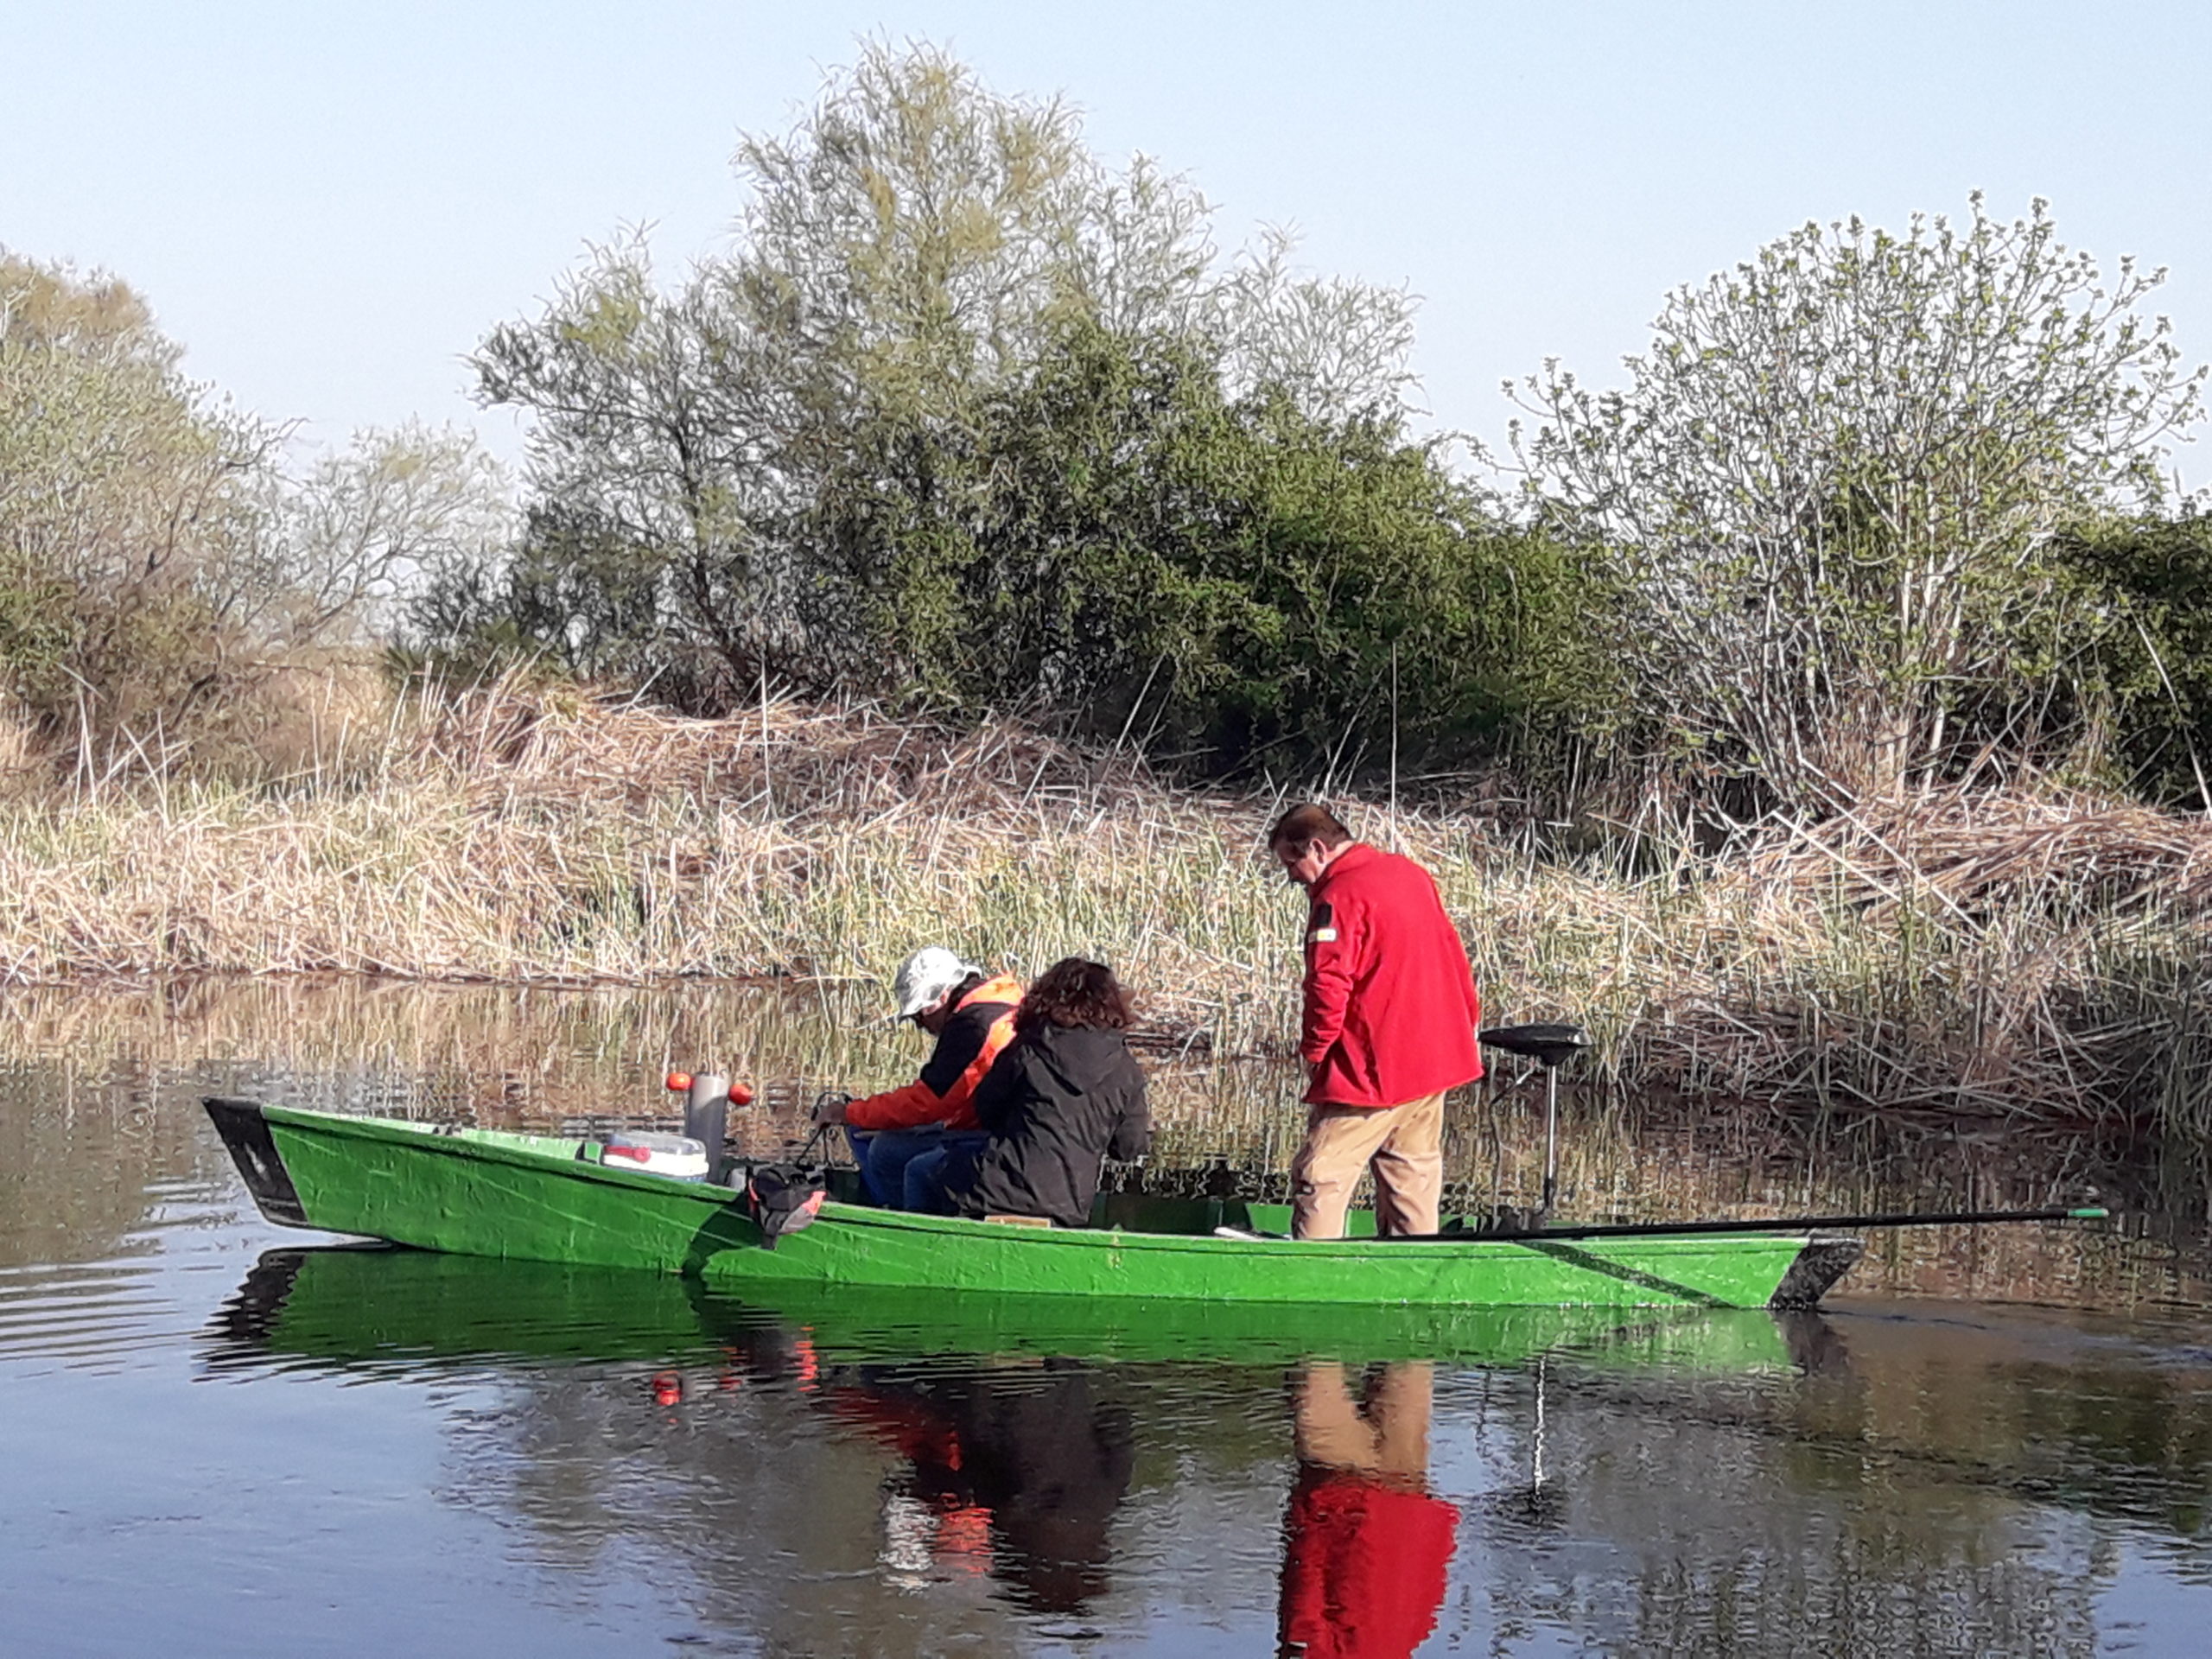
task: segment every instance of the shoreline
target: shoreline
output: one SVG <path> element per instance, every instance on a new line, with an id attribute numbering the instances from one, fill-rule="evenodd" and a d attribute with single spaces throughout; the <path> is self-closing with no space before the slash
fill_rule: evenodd
<path id="1" fill-rule="evenodd" d="M 905 952 L 932 939 L 1021 973 L 1077 950 L 1116 961 L 1151 1027 L 1224 1057 L 1287 1052 L 1295 1018 L 1299 902 L 1266 866 L 1259 840 L 1281 801 L 1169 787 L 1123 756 L 1086 754 L 1013 727 L 958 734 L 869 711 L 780 703 L 740 720 L 700 721 L 505 689 L 396 709 L 385 733 L 344 735 L 325 762 L 270 785 L 167 777 L 0 800 L 0 984 L 127 984 L 182 976 L 365 976 L 414 983 L 588 988 L 661 984 L 881 982 Z M 1816 1112 L 1924 1109 L 2201 1138 L 2212 1124 L 2212 1032 L 2203 969 L 2212 902 L 2212 825 L 2083 799 L 1934 797 L 1874 807 L 1714 860 L 1676 847 L 1636 872 L 1535 858 L 1475 814 L 1349 806 L 1355 832 L 1423 861 L 1469 943 L 1490 1023 L 1563 1017 L 1592 1033 L 1592 1081 Z"/>

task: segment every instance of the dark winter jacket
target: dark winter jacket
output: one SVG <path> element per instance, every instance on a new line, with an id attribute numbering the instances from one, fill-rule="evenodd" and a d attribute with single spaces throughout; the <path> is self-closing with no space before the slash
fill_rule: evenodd
<path id="1" fill-rule="evenodd" d="M 1105 1154 L 1128 1160 L 1142 1155 L 1149 1145 L 1149 1125 L 1144 1077 L 1116 1029 L 1046 1025 L 1015 1037 L 974 1094 L 977 1120 L 993 1138 L 967 1173 L 947 1180 L 948 1194 L 963 1214 L 1044 1216 L 1069 1227 L 1087 1224 Z"/>

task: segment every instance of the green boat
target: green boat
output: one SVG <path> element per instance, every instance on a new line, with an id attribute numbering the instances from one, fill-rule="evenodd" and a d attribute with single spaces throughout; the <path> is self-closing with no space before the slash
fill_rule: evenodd
<path id="1" fill-rule="evenodd" d="M 1291 1241 L 1285 1209 L 1240 1202 L 1125 1198 L 1106 1201 L 1090 1229 L 1066 1229 L 909 1214 L 825 1201 L 814 1224 L 768 1243 L 739 1191 L 593 1161 L 594 1141 L 325 1113 L 214 1096 L 205 1103 L 263 1213 L 273 1222 L 448 1253 L 686 1274 L 751 1299 L 780 1287 L 976 1293 L 995 1296 L 1110 1299 L 1259 1307 L 1754 1307 L 1813 1306 L 1862 1253 L 1859 1240 L 1803 1231 L 1601 1230 L 1484 1236 L 1465 1217 L 1426 1239 Z"/>
<path id="2" fill-rule="evenodd" d="M 1363 1363 L 1418 1358 L 1510 1366 L 1542 1353 L 1567 1354 L 1592 1367 L 1731 1374 L 1792 1369 L 1819 1335 L 1819 1314 L 1754 1309 L 1228 1305 L 1054 1296 L 916 1298 L 911 1292 L 779 1285 L 766 1300 L 733 1296 L 695 1279 L 629 1270 L 488 1260 L 365 1244 L 276 1249 L 264 1253 L 209 1330 L 210 1370 L 309 1368 L 372 1372 L 522 1360 L 546 1363 L 628 1361 L 653 1365 L 712 1364 L 764 1343 L 802 1335 L 823 1363 L 1034 1356 L 1103 1363 L 1277 1365 L 1315 1357 Z"/>

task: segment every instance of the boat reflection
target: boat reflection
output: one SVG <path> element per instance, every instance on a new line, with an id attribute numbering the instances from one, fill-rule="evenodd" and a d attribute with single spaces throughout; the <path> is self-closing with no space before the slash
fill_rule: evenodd
<path id="1" fill-rule="evenodd" d="M 831 1414 L 897 1455 L 902 1465 L 883 1482 L 880 1562 L 893 1582 L 916 1588 L 937 1571 L 987 1573 L 996 1579 L 1019 1606 L 1041 1612 L 1077 1613 L 1107 1587 L 1110 1522 L 1128 1487 L 1136 1454 L 1134 1420 L 1127 1404 L 1103 1395 L 1082 1362 L 1056 1359 L 992 1367 L 960 1376 L 918 1375 L 895 1367 L 868 1367 L 823 1390 Z"/>
<path id="2" fill-rule="evenodd" d="M 678 1276 L 368 1246 L 296 1247 L 265 1252 L 217 1321 L 207 1364 L 381 1366 L 496 1358 L 605 1359 L 706 1357 L 728 1339 L 768 1324 L 805 1329 L 818 1352 L 846 1362 L 1002 1354 L 1124 1363 L 1201 1362 L 1266 1367 L 1327 1357 L 1361 1363 L 1404 1358 L 1508 1364 L 1566 1348 L 1605 1367 L 1747 1370 L 1789 1366 L 1802 1321 L 1759 1310 L 1255 1305 L 796 1287 L 750 1287 L 745 1300 Z"/>
<path id="3" fill-rule="evenodd" d="M 1765 1313 L 1526 1310 L 1268 1312 L 1265 1321 L 1185 1304 L 1112 1307 L 1071 1300 L 822 1296 L 812 1306 L 749 1306 L 675 1277 L 341 1246 L 274 1250 L 261 1258 L 202 1338 L 203 1371 L 232 1378 L 299 1371 L 359 1380 L 488 1383 L 455 1437 L 452 1497 L 521 1521 L 553 1561 L 589 1561 L 609 1546 L 683 1563 L 709 1623 L 757 1634 L 772 1626 L 783 1650 L 887 1653 L 913 1646 L 915 1617 L 1002 1619 L 1059 1630 L 1101 1619 L 1120 1590 L 1156 1603 L 1168 1580 L 1160 1541 L 1193 1506 L 1214 1517 L 1189 1595 L 1224 1597 L 1248 1623 L 1233 1648 L 1276 1637 L 1286 1653 L 1408 1653 L 1433 1630 L 1459 1535 L 1459 1509 L 1432 1488 L 1429 1440 L 1440 1357 L 1460 1377 L 1519 1375 L 1531 1356 L 1570 1355 L 1582 1375 L 1628 1381 L 1651 1374 L 1793 1376 L 1792 1325 Z M 1231 1612 L 1208 1603 L 1189 1616 L 1219 1623 Z"/>

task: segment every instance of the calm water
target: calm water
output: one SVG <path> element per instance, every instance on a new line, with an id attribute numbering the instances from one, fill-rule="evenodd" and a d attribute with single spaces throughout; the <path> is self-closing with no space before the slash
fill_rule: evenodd
<path id="1" fill-rule="evenodd" d="M 712 1058 L 772 1084 L 752 1133 L 773 1144 L 822 1082 L 890 1080 L 913 1056 L 837 994 L 711 990 L 616 995 L 252 985 L 12 998 L 0 1023 L 0 1653 L 1274 1654 L 1287 1622 L 1320 1653 L 2202 1653 L 2212 1623 L 2212 1321 L 2204 1297 L 2202 1184 L 2096 1148 L 1959 1125 L 1791 1135 L 1738 1115 L 1579 1106 L 1567 1185 L 1582 1214 L 1719 1212 L 1738 1204 L 2031 1203 L 2095 1185 L 2138 1212 L 2114 1231 L 1942 1230 L 1886 1240 L 1821 1316 L 1503 1317 L 1447 1353 L 1413 1357 L 1383 1335 L 1320 1344 L 1132 1328 L 1022 1310 L 852 1304 L 747 1307 L 674 1281 L 343 1249 L 260 1221 L 195 1103 L 208 1090 L 506 1123 L 658 1111 L 650 1080 L 669 1061 Z M 1171 1151 L 1277 1167 L 1297 1129 L 1286 1079 L 1266 1068 L 1186 1066 L 1162 1083 Z M 1455 1178 L 1514 1201 L 1534 1177 L 1536 1118 L 1525 1095 L 1499 1093 L 1455 1119 Z"/>

